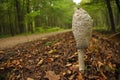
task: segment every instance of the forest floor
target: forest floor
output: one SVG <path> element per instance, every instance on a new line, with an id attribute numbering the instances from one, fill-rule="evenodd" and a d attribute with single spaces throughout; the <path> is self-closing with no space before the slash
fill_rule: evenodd
<path id="1" fill-rule="evenodd" d="M 38 40 L 34 41 L 27 42 L 23 44 L 19 44 L 15 46 L 12 48 L 4 49 L 0 50 L 0 80 L 120 80 L 120 54 L 120 37 L 118 36 L 110 36 L 96 32 L 93 32 L 92 39 L 90 42 L 90 46 L 88 48 L 85 53 L 85 60 L 86 68 L 84 75 L 81 74 L 78 70 L 78 65 L 77 50 L 75 46 L 75 41 L 73 35 L 71 31 L 69 31 L 63 33 L 45 37 Z"/>

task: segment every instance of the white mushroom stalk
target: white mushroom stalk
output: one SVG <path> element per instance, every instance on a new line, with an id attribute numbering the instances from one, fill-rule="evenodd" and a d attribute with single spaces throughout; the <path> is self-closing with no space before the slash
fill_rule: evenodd
<path id="1" fill-rule="evenodd" d="M 78 55 L 79 69 L 80 71 L 84 71 L 85 69 L 84 56 L 85 52 L 83 51 L 87 48 L 88 48 L 90 40 L 92 35 L 92 31 L 93 21 L 92 19 L 86 11 L 81 8 L 79 9 L 77 9 L 74 14 L 73 16 L 72 29 L 76 43 L 76 44 L 78 51 Z"/>

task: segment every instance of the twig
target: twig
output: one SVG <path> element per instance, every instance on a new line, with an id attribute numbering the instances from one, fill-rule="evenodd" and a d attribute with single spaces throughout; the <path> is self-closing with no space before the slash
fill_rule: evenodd
<path id="1" fill-rule="evenodd" d="M 119 32 L 117 33 L 116 33 L 110 36 L 109 38 L 111 38 L 120 34 L 120 32 Z"/>
<path id="2" fill-rule="evenodd" d="M 105 80 L 107 80 L 107 78 L 101 70 L 99 70 L 100 74 L 102 75 Z"/>

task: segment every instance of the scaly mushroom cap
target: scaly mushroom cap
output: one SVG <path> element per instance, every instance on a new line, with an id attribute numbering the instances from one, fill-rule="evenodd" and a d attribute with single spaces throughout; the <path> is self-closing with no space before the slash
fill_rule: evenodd
<path id="1" fill-rule="evenodd" d="M 73 32 L 75 40 L 76 40 L 76 44 L 77 48 L 81 48 L 79 49 L 83 48 L 87 48 L 89 46 L 89 42 L 91 38 L 92 32 L 93 20 L 92 19 L 86 11 L 81 8 L 79 9 L 77 9 L 74 14 L 73 16 L 72 27 Z"/>

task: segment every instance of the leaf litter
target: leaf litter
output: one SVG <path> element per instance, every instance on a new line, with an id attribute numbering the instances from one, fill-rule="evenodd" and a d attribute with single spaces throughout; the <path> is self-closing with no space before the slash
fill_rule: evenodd
<path id="1" fill-rule="evenodd" d="M 36 41 L 30 42 L 24 44 L 20 44 L 16 46 L 13 48 L 2 50 L 0 50 L 0 80 L 119 80 L 120 72 L 119 73 L 120 69 L 119 67 L 120 65 L 120 42 L 118 39 L 117 43 L 115 40 L 109 39 L 101 34 L 97 33 L 94 32 L 93 37 L 92 35 L 92 40 L 90 41 L 90 45 L 88 49 L 86 49 L 85 62 L 86 66 L 84 75 L 79 72 L 78 69 L 78 63 L 77 50 L 75 46 L 75 41 L 72 32 L 68 32 L 64 33 L 55 35 L 57 36 L 52 36 L 48 38 L 42 39 Z"/>

